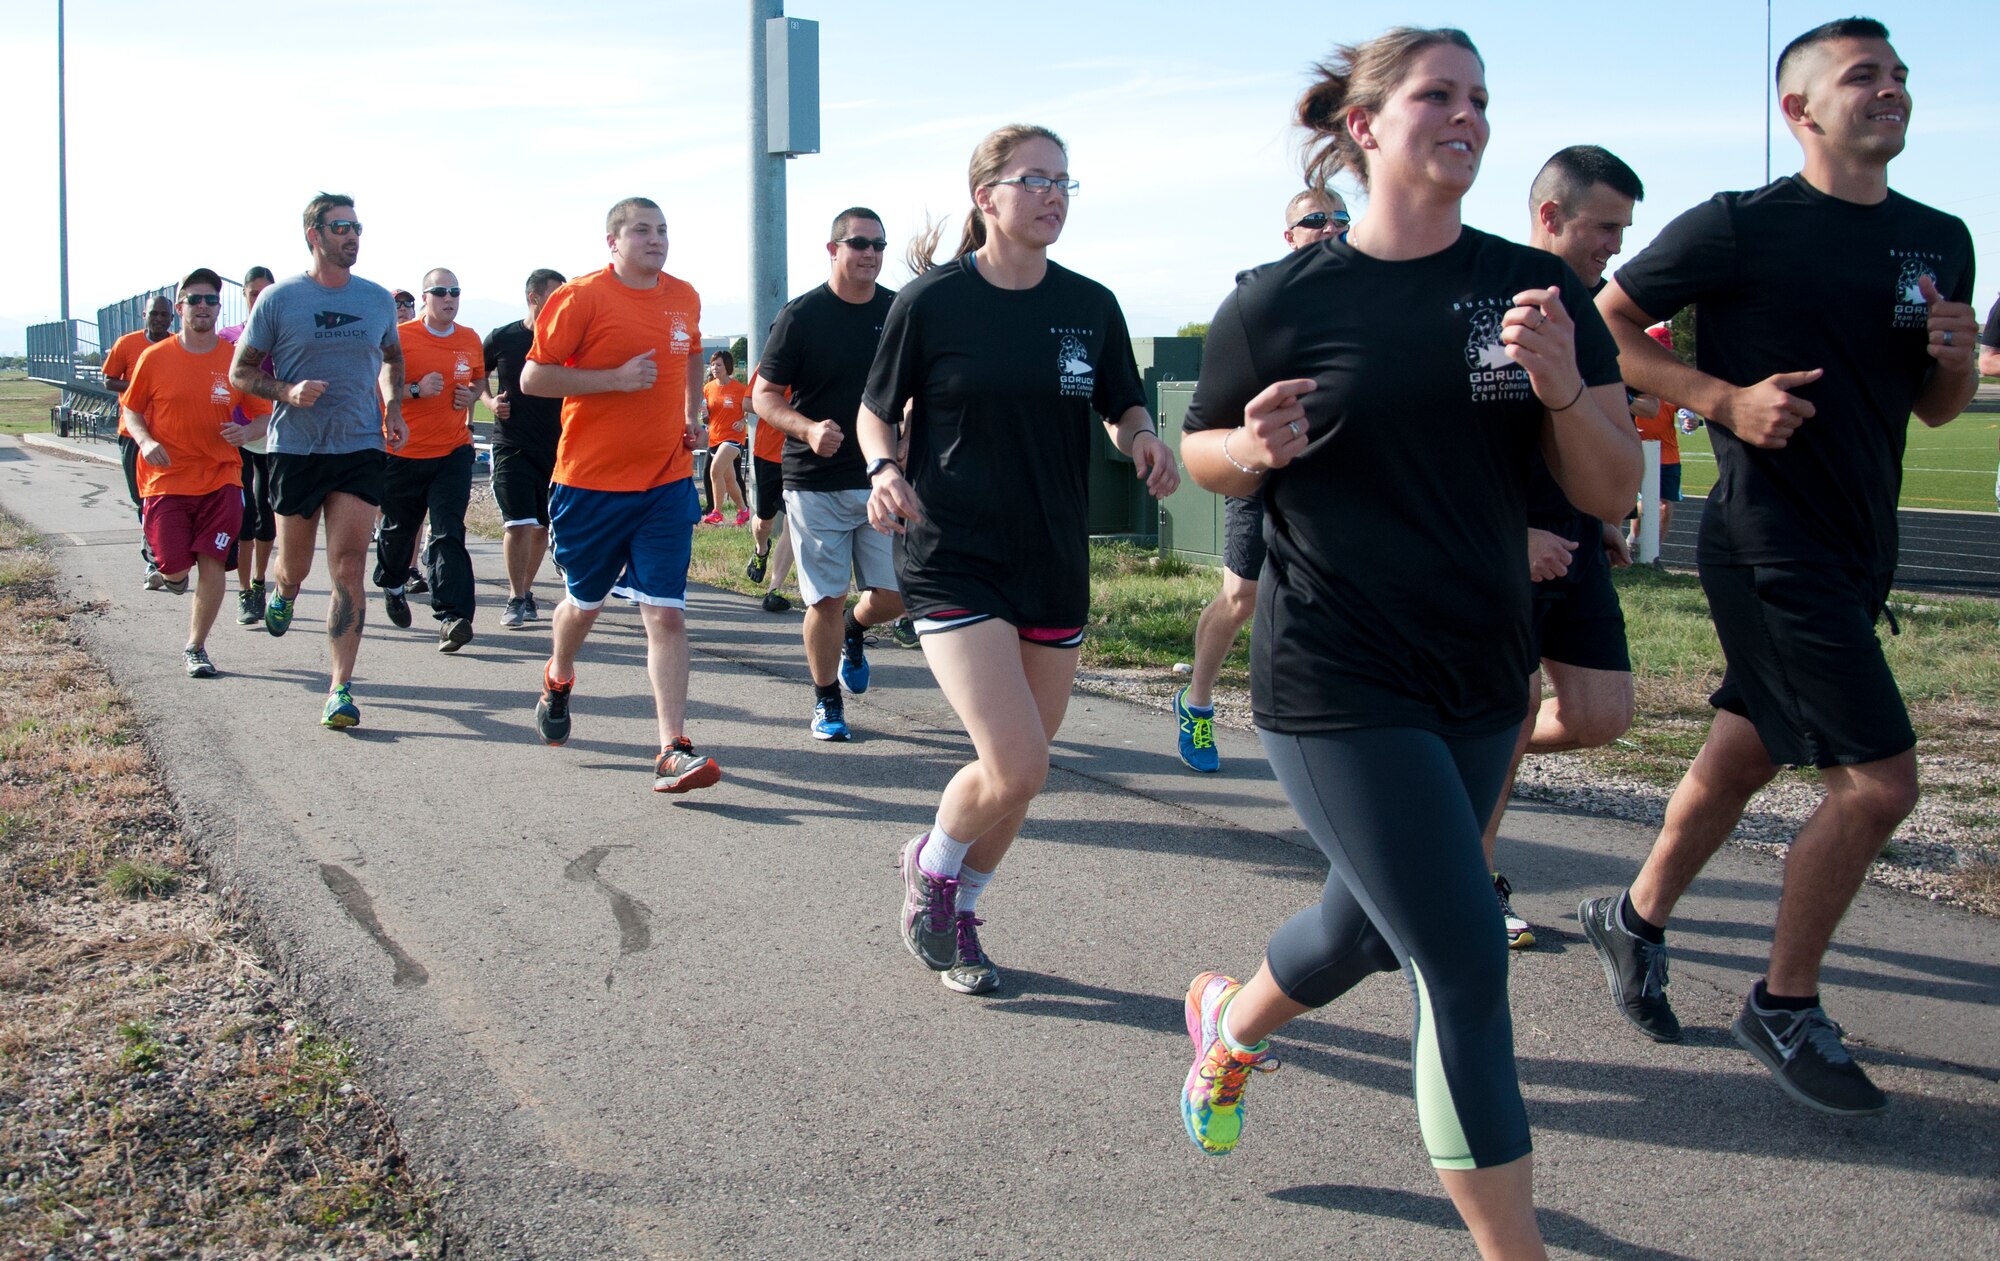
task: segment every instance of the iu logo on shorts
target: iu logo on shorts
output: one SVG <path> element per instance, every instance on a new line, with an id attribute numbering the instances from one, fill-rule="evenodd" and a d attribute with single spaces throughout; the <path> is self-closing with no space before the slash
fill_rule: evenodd
<path id="1" fill-rule="evenodd" d="M 217 532 L 214 537 L 214 545 L 217 550 L 226 550 L 231 540 L 230 535 L 226 532 Z"/>

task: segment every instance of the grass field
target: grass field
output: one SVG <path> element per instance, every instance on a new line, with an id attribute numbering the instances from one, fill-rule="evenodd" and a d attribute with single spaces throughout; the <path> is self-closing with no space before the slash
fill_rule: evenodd
<path id="1" fill-rule="evenodd" d="M 1970 412 L 1935 430 L 1913 419 L 1910 424 L 1904 467 L 1904 483 L 1900 503 L 1903 508 L 1964 510 L 1991 513 L 1995 511 L 1996 444 L 2000 444 L 2000 413 Z M 1705 426 L 1692 435 L 1681 435 L 1683 493 L 1704 496 L 1715 480 L 1716 467 Z"/>
<path id="2" fill-rule="evenodd" d="M 60 390 L 29 379 L 18 372 L 0 373 L 0 433 L 49 432 L 49 408 L 60 402 Z"/>

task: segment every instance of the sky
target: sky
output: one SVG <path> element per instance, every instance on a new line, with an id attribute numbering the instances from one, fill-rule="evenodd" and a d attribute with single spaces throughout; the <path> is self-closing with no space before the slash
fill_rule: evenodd
<path id="1" fill-rule="evenodd" d="M 462 320 L 480 329 L 517 317 L 526 273 L 547 265 L 572 276 L 604 264 L 603 213 L 623 195 L 649 195 L 666 209 L 672 241 L 669 267 L 703 294 L 705 335 L 741 334 L 748 320 L 748 5 L 741 0 L 446 0 L 196 7 L 135 0 L 74 0 L 66 6 L 72 313 L 78 316 L 206 265 L 232 277 L 259 263 L 284 275 L 306 264 L 299 211 L 321 188 L 354 196 L 365 231 L 358 274 L 413 289 L 429 267 L 452 267 L 465 290 Z M 1081 189 L 1053 258 L 1112 287 L 1135 335 L 1162 335 L 1210 315 L 1238 270 L 1280 255 L 1283 206 L 1302 181 L 1291 108 L 1318 58 L 1394 24 L 1462 26 L 1486 58 L 1492 138 L 1464 218 L 1484 230 L 1525 238 L 1527 185 L 1548 154 L 1570 143 L 1601 143 L 1636 168 L 1648 192 L 1625 243 L 1628 258 L 1677 213 L 1718 191 L 1763 184 L 1769 93 L 1763 7 L 1754 0 L 1544 0 L 1538 4 L 1409 3 L 1401 6 L 1089 0 L 1034 22 L 997 22 L 992 5 L 789 0 L 788 15 L 820 22 L 822 152 L 788 161 L 789 293 L 824 280 L 827 221 L 851 203 L 879 210 L 897 252 L 930 215 L 956 240 L 970 150 L 995 125 L 1032 121 L 1062 134 Z M 2000 183 L 1990 90 L 1990 0 L 1875 3 L 1912 75 L 1910 146 L 1890 169 L 1897 190 L 1965 218 L 1985 263 L 1976 300 L 1982 315 L 2000 287 Z M 21 353 L 21 323 L 56 318 L 58 300 L 55 0 L 0 0 L 9 71 L 0 82 L 10 188 L 0 205 L 0 353 Z M 1776 46 L 1853 5 L 1773 0 Z M 1796 171 L 1798 149 L 1780 124 L 1772 129 L 1772 175 Z"/>

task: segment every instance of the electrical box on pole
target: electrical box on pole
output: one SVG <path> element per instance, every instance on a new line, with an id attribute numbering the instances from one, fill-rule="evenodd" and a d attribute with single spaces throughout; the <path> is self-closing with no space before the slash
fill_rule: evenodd
<path id="1" fill-rule="evenodd" d="M 770 154 L 790 156 L 820 152 L 819 23 L 792 17 L 772 17 L 765 20 L 767 107 L 766 151 Z"/>

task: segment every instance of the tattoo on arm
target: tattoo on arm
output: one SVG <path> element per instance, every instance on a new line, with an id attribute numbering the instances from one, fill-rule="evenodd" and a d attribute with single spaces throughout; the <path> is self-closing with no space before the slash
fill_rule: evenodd
<path id="1" fill-rule="evenodd" d="M 230 382 L 239 390 L 265 400 L 281 401 L 285 384 L 264 371 L 261 365 L 268 352 L 245 339 L 238 342 L 230 373 Z"/>
<path id="2" fill-rule="evenodd" d="M 399 340 L 392 334 L 391 338 L 382 346 L 383 372 L 390 396 L 399 399 L 403 396 L 405 385 L 405 368 L 404 359 Z"/>

